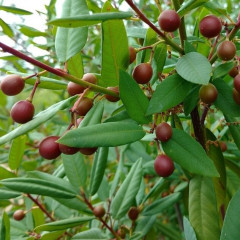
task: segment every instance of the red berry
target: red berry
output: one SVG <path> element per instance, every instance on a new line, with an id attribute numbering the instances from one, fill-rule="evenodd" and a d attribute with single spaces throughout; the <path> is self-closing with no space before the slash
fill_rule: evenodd
<path id="1" fill-rule="evenodd" d="M 227 146 L 225 142 L 221 141 L 219 142 L 222 153 L 223 152 L 227 151 Z"/>
<path id="2" fill-rule="evenodd" d="M 233 89 L 233 98 L 236 104 L 240 105 L 240 94 L 234 87 Z"/>
<path id="3" fill-rule="evenodd" d="M 59 148 L 61 152 L 62 153 L 68 155 L 72 155 L 78 152 L 79 150 L 79 148 L 71 147 L 63 144 L 59 144 Z"/>
<path id="4" fill-rule="evenodd" d="M 21 221 L 25 216 L 25 212 L 22 210 L 16 210 L 13 215 L 13 218 L 18 221 Z"/>
<path id="5" fill-rule="evenodd" d="M 228 74 L 233 78 L 239 74 L 238 67 L 239 66 L 234 66 L 229 72 Z"/>
<path id="6" fill-rule="evenodd" d="M 130 64 L 134 62 L 136 58 L 136 52 L 135 47 L 134 49 L 131 45 L 129 48 L 129 62 Z"/>
<path id="7" fill-rule="evenodd" d="M 39 146 L 39 154 L 44 158 L 50 160 L 57 158 L 61 153 L 60 149 L 59 148 L 59 143 L 55 142 L 60 138 L 57 136 L 49 136 L 42 140 Z"/>
<path id="8" fill-rule="evenodd" d="M 154 168 L 157 174 L 162 177 L 166 177 L 170 176 L 173 172 L 174 170 L 174 166 L 173 162 L 167 155 L 163 154 L 157 156 L 154 162 Z"/>
<path id="9" fill-rule="evenodd" d="M 93 214 L 97 217 L 102 218 L 105 214 L 105 208 L 101 205 L 94 207 L 93 212 Z"/>
<path id="10" fill-rule="evenodd" d="M 31 120 L 32 120 L 34 113 L 34 105 L 30 102 L 26 100 L 21 100 L 23 101 L 18 101 L 18 102 L 14 104 L 11 110 L 10 114 L 12 118 L 15 122 L 20 123 L 22 124 L 27 122 Z"/>
<path id="11" fill-rule="evenodd" d="M 239 93 L 240 91 L 240 74 L 239 74 L 235 76 L 234 80 L 233 84 L 234 82 L 234 87 Z"/>
<path id="12" fill-rule="evenodd" d="M 218 93 L 217 89 L 216 88 L 213 84 L 209 83 L 208 85 L 202 85 L 199 91 L 199 94 L 200 98 L 202 101 L 203 102 L 207 104 L 211 104 L 217 99 Z"/>
<path id="13" fill-rule="evenodd" d="M 93 99 L 92 99 L 85 97 L 84 97 L 79 104 L 76 109 L 76 112 L 81 116 L 85 116 L 90 109 L 92 108 L 93 104 Z"/>
<path id="14" fill-rule="evenodd" d="M 157 139 L 163 142 L 165 142 L 169 140 L 171 138 L 172 134 L 172 129 L 170 125 L 168 123 L 164 122 L 157 125 L 155 132 L 156 130 L 156 135 Z"/>
<path id="15" fill-rule="evenodd" d="M 179 16 L 177 12 L 173 10 L 164 10 L 160 15 L 158 19 L 158 22 L 161 29 L 166 32 L 172 32 L 178 29 L 180 25 L 181 21 Z"/>
<path id="16" fill-rule="evenodd" d="M 82 154 L 87 155 L 91 155 L 97 151 L 97 148 L 79 148 L 79 150 Z"/>
<path id="17" fill-rule="evenodd" d="M 145 84 L 149 82 L 151 80 L 153 73 L 153 71 L 151 65 L 148 63 L 142 63 L 140 64 L 134 68 L 133 73 L 132 72 L 133 77 L 137 83 L 141 84 Z"/>
<path id="18" fill-rule="evenodd" d="M 105 97 L 108 101 L 112 102 L 116 102 L 120 100 L 120 98 L 118 97 L 116 97 L 106 94 Z M 119 93 L 119 87 L 107 87 L 107 89 L 111 90 L 117 93 L 118 95 Z"/>
<path id="19" fill-rule="evenodd" d="M 227 40 L 219 44 L 218 48 L 217 49 L 217 54 L 219 58 L 225 61 L 229 61 L 229 60 L 233 59 L 236 53 L 236 48 L 235 44 L 231 41 L 227 41 Z"/>
<path id="20" fill-rule="evenodd" d="M 218 36 L 220 33 L 222 28 L 222 24 L 220 20 L 216 16 L 212 15 L 210 15 L 205 17 L 200 21 L 199 26 L 200 33 L 205 37 L 210 38 L 212 38 Z"/>
<path id="21" fill-rule="evenodd" d="M 19 94 L 23 89 L 25 85 L 25 83 L 23 79 L 20 76 L 16 75 L 9 75 L 1 81 L 1 89 L 5 95 L 11 96 Z"/>
<path id="22" fill-rule="evenodd" d="M 136 207 L 131 207 L 128 212 L 128 216 L 130 220 L 131 219 L 133 221 L 135 221 L 138 217 L 139 213 L 139 209 Z"/>

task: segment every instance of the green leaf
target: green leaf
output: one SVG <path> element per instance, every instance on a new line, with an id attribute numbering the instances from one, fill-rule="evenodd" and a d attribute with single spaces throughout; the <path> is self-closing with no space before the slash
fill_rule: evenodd
<path id="1" fill-rule="evenodd" d="M 18 169 L 21 163 L 24 154 L 26 139 L 27 141 L 26 135 L 22 135 L 14 139 L 12 142 L 9 154 L 8 162 L 9 166 L 12 170 L 14 170 Z"/>
<path id="2" fill-rule="evenodd" d="M 151 117 L 146 117 L 145 114 L 148 107 L 149 101 L 147 97 L 136 82 L 129 74 L 124 71 L 120 70 L 120 81 L 119 85 L 120 91 L 120 97 L 127 111 L 129 116 L 134 120 L 141 124 L 148 123 L 151 121 Z"/>
<path id="3" fill-rule="evenodd" d="M 80 128 L 73 130 L 71 130 L 58 140 L 58 142 L 69 146 L 76 147 L 111 147 L 123 145 L 140 140 L 145 134 L 142 128 L 138 125 L 134 123 L 128 122 L 112 122 L 114 123 L 108 122 L 110 123 L 104 123 L 92 125 Z"/>
<path id="4" fill-rule="evenodd" d="M 157 227 L 158 225 L 157 231 L 161 233 L 165 236 L 172 240 L 178 240 L 182 239 L 182 236 L 179 231 L 178 231 L 170 225 L 160 221 L 157 222 Z"/>
<path id="5" fill-rule="evenodd" d="M 222 65 L 222 63 L 218 66 L 216 68 L 213 73 L 213 77 L 214 79 L 224 77 L 234 66 L 233 62 L 228 62 L 224 63 Z"/>
<path id="6" fill-rule="evenodd" d="M 158 45 L 157 46 L 154 50 L 154 55 L 153 55 L 155 62 L 156 60 L 157 68 L 157 73 L 161 73 L 163 71 L 163 67 L 164 67 L 167 55 L 167 45 L 163 43 L 162 43 Z"/>
<path id="7" fill-rule="evenodd" d="M 101 23 L 108 20 L 121 19 L 127 19 L 131 17 L 132 17 L 133 14 L 130 12 L 105 12 L 103 13 L 98 13 L 90 15 L 86 14 L 83 14 L 79 16 L 63 18 L 56 19 L 48 22 L 48 24 L 52 24 L 53 25 L 67 28 L 71 28 L 87 26 L 95 25 L 99 23 Z"/>
<path id="8" fill-rule="evenodd" d="M 177 202 L 180 198 L 181 197 L 181 193 L 177 192 L 179 193 L 174 193 L 166 197 L 156 200 L 151 204 L 145 207 L 142 213 L 143 216 L 150 216 L 161 213 L 163 211 L 169 207 L 173 206 L 173 204 Z"/>
<path id="9" fill-rule="evenodd" d="M 10 221 L 8 216 L 6 212 L 4 210 L 1 224 L 1 228 L 0 239 L 5 240 L 10 240 Z"/>
<path id="10" fill-rule="evenodd" d="M 135 198 L 138 192 L 141 183 L 142 177 L 142 159 L 140 159 L 134 163 L 131 168 L 131 169 L 128 174 L 124 181 L 120 187 L 112 201 L 111 207 L 111 211 L 113 218 L 118 219 L 119 219 L 124 216 L 132 205 Z"/>
<path id="11" fill-rule="evenodd" d="M 34 227 L 36 227 L 45 223 L 45 216 L 42 210 L 38 207 L 36 208 L 32 208 L 31 211 L 34 222 Z"/>
<path id="12" fill-rule="evenodd" d="M 199 100 L 199 93 L 200 85 L 197 85 L 193 86 L 193 87 L 191 91 L 190 91 L 186 97 L 183 102 L 184 108 L 184 114 L 187 116 L 191 113 L 197 104 Z"/>
<path id="13" fill-rule="evenodd" d="M 139 27 L 126 27 L 127 35 L 129 37 L 140 38 L 144 39 L 146 35 L 148 29 L 147 28 Z"/>
<path id="14" fill-rule="evenodd" d="M 210 10 L 213 14 L 220 15 L 228 16 L 228 14 L 226 8 L 225 9 L 222 5 L 221 7 L 217 2 L 207 2 L 209 3 L 205 3 L 204 6 L 206 8 Z"/>
<path id="15" fill-rule="evenodd" d="M 20 27 L 19 31 L 26 36 L 31 37 L 38 37 L 42 36 L 44 37 L 48 37 L 48 34 L 46 32 L 42 32 L 32 27 L 27 26 L 23 25 L 25 26 L 21 26 L 21 29 Z"/>
<path id="16" fill-rule="evenodd" d="M 189 195 L 189 218 L 190 222 L 194 229 L 198 240 L 204 240 L 208 239 L 215 240 L 219 240 L 220 234 L 219 218 L 218 215 L 216 198 L 212 180 L 211 178 L 203 177 L 198 176 L 190 180 Z"/>
<path id="17" fill-rule="evenodd" d="M 91 228 L 90 230 L 84 231 L 79 233 L 75 235 L 74 236 L 72 239 L 91 240 L 108 240 L 108 238 L 100 229 L 96 228 Z"/>
<path id="18" fill-rule="evenodd" d="M 10 26 L 2 19 L 0 17 L 0 25 L 4 34 L 5 34 L 11 38 L 14 37 L 14 33 Z"/>
<path id="19" fill-rule="evenodd" d="M 9 171 L 5 168 L 1 166 L 0 167 L 0 180 L 8 178 L 13 178 L 17 176 L 12 172 Z"/>
<path id="20" fill-rule="evenodd" d="M 101 78 L 99 84 L 103 86 L 117 86 L 119 81 L 119 69 L 126 69 L 129 64 L 129 54 L 128 41 L 126 32 L 124 24 L 122 20 L 110 20 L 102 23 L 102 61 Z M 108 12 L 110 11 L 117 15 L 116 11 L 107 0 L 103 8 L 103 12 Z"/>
<path id="21" fill-rule="evenodd" d="M 81 51 L 87 40 L 88 32 L 88 28 L 86 27 L 72 28 L 67 28 L 59 27 L 57 30 L 56 38 L 55 43 L 56 53 L 58 58 L 60 62 L 64 62 L 68 60 L 75 55 Z M 84 14 L 88 14 L 88 10 L 87 5 L 85 0 L 65 0 L 63 5 L 62 12 L 62 18 L 74 17 L 78 15 Z"/>
<path id="22" fill-rule="evenodd" d="M 185 4 L 184 3 L 178 11 L 178 13 L 180 16 L 181 17 L 185 15 L 191 11 L 192 10 L 200 6 L 209 1 L 210 0 L 191 0 L 187 1 Z"/>
<path id="23" fill-rule="evenodd" d="M 75 227 L 79 225 L 83 224 L 92 220 L 93 219 L 95 219 L 92 217 L 76 217 L 74 218 L 62 220 L 57 221 L 41 225 L 35 228 L 36 233 L 37 232 L 44 231 L 51 231 L 62 230 Z"/>
<path id="24" fill-rule="evenodd" d="M 68 59 L 67 63 L 67 67 L 69 74 L 70 74 L 79 78 L 82 78 L 84 71 L 84 69 L 82 59 L 81 52 L 79 52 L 69 59 Z"/>
<path id="25" fill-rule="evenodd" d="M 13 178 L 9 179 L 5 179 L 0 182 L 6 187 L 15 191 L 23 192 L 25 193 L 36 194 L 53 197 L 64 198 L 74 198 L 76 194 L 72 191 L 68 189 L 66 189 L 60 185 L 55 184 L 45 180 L 32 178 Z"/>
<path id="26" fill-rule="evenodd" d="M 72 97 L 57 103 L 51 106 L 47 109 L 41 112 L 34 117 L 33 120 L 32 120 L 25 124 L 23 124 L 18 127 L 4 136 L 0 137 L 0 145 L 1 145 L 7 142 L 24 134 L 36 128 L 43 123 L 55 116 L 58 111 L 67 108 L 71 104 L 74 99 L 76 99 L 76 95 Z"/>
<path id="27" fill-rule="evenodd" d="M 68 155 L 62 154 L 62 158 L 65 171 L 66 175 L 70 182 L 76 189 L 80 189 L 80 187 L 83 187 L 85 189 L 86 180 L 87 176 L 87 172 L 84 166 L 85 165 L 83 156 L 79 153 L 72 155 Z"/>
<path id="28" fill-rule="evenodd" d="M 179 75 L 186 80 L 193 83 L 202 84 L 206 85 L 209 81 L 211 76 L 210 74 L 212 70 L 211 64 L 210 63 L 206 57 L 199 53 L 195 52 L 190 52 L 179 59 L 176 66 L 176 70 Z"/>
<path id="29" fill-rule="evenodd" d="M 233 99 L 232 94 L 232 88 L 228 85 L 221 79 L 217 79 L 213 81 L 213 83 L 216 87 L 218 91 L 218 96 L 214 104 L 217 108 L 221 110 L 224 115 L 226 121 L 230 123 L 234 122 L 239 121 L 240 111 L 239 105 L 237 105 Z M 240 126 L 236 125 L 230 124 L 229 129 L 236 145 L 240 150 Z"/>
<path id="30" fill-rule="evenodd" d="M 227 240 L 238 239 L 240 235 L 240 224 L 239 217 L 240 211 L 239 207 L 240 195 L 240 190 L 238 190 L 233 197 L 229 203 L 224 220 L 221 235 L 220 240 Z"/>
<path id="31" fill-rule="evenodd" d="M 19 192 L 15 192 L 7 189 L 0 188 L 0 199 L 8 199 L 15 198 L 21 195 L 20 194 Z"/>
<path id="32" fill-rule="evenodd" d="M 104 176 L 105 169 L 107 164 L 109 148 L 105 147 L 101 148 L 100 148 L 95 155 L 92 168 L 90 179 L 90 194 L 93 195 L 97 192 L 100 186 Z"/>
<path id="33" fill-rule="evenodd" d="M 184 230 L 184 235 L 186 240 L 197 240 L 196 235 L 193 228 L 192 228 L 191 224 L 188 219 L 184 216 L 183 218 Z"/>
<path id="34" fill-rule="evenodd" d="M 162 112 L 168 110 L 168 109 L 177 105 L 182 102 L 187 95 L 188 93 L 191 89 L 193 85 L 185 80 L 177 74 L 171 76 L 166 78 L 162 83 L 158 85 L 150 101 L 146 114 L 149 115 L 155 113 Z"/>
<path id="35" fill-rule="evenodd" d="M 30 15 L 33 13 L 28 11 L 27 11 L 23 9 L 13 7 L 5 6 L 0 6 L 0 10 L 1 10 L 15 14 L 24 15 Z"/>
<path id="36" fill-rule="evenodd" d="M 57 239 L 63 235 L 64 233 L 63 229 L 62 231 L 57 231 L 43 234 L 41 237 L 41 240 L 46 240 Z"/>
<path id="37" fill-rule="evenodd" d="M 200 144 L 185 132 L 182 130 L 177 129 L 173 129 L 173 134 L 170 140 L 166 142 L 162 142 L 162 146 L 164 151 L 172 160 L 176 162 L 182 167 L 192 173 L 198 174 L 204 176 L 209 176 L 213 177 L 214 176 L 218 177 L 219 175 L 212 161 L 208 156 Z"/>

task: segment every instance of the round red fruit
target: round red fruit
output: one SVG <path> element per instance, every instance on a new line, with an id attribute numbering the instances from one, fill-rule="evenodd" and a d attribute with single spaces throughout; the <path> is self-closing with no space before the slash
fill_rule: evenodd
<path id="1" fill-rule="evenodd" d="M 92 108 L 93 104 L 93 99 L 92 99 L 85 97 L 84 97 L 79 104 L 76 109 L 76 113 L 77 111 L 78 115 L 83 116 L 85 116 L 90 109 Z"/>
<path id="2" fill-rule="evenodd" d="M 235 66 L 229 71 L 228 75 L 229 73 L 229 77 L 230 76 L 233 78 L 239 74 L 238 67 L 239 66 Z"/>
<path id="3" fill-rule="evenodd" d="M 139 209 L 136 207 L 131 207 L 128 212 L 128 216 L 130 220 L 131 219 L 133 221 L 135 221 L 138 217 L 139 213 Z"/>
<path id="4" fill-rule="evenodd" d="M 93 214 L 97 217 L 102 218 L 105 214 L 105 208 L 101 205 L 94 207 L 93 212 Z"/>
<path id="5" fill-rule="evenodd" d="M 23 101 L 18 101 L 18 102 L 14 104 L 11 110 L 10 114 L 13 120 L 18 123 L 23 124 L 32 120 L 34 113 L 34 105 L 30 102 L 26 100 L 21 100 Z"/>
<path id="6" fill-rule="evenodd" d="M 199 96 L 202 101 L 203 102 L 207 104 L 211 104 L 217 99 L 218 93 L 218 92 L 216 88 L 213 84 L 209 83 L 208 85 L 202 85 L 199 91 Z"/>
<path id="7" fill-rule="evenodd" d="M 116 102 L 120 100 L 120 98 L 118 97 L 116 97 L 106 94 L 105 97 L 108 101 L 112 102 Z M 119 95 L 119 87 L 117 86 L 115 87 L 108 87 L 106 88 L 115 92 Z"/>
<path id="8" fill-rule="evenodd" d="M 218 48 L 217 49 L 217 54 L 219 58 L 225 61 L 229 61 L 229 60 L 233 59 L 236 53 L 236 48 L 235 44 L 231 41 L 227 41 L 227 40 L 219 44 Z"/>
<path id="9" fill-rule="evenodd" d="M 142 63 L 140 64 L 134 68 L 133 73 L 133 77 L 137 83 L 141 84 L 145 84 L 149 82 L 151 80 L 153 73 L 153 71 L 151 65 L 148 63 Z"/>
<path id="10" fill-rule="evenodd" d="M 210 38 L 212 38 L 218 36 L 220 33 L 222 28 L 222 24 L 220 20 L 216 16 L 212 15 L 210 15 L 205 17 L 200 21 L 199 26 L 200 33 L 205 37 Z"/>
<path id="11" fill-rule="evenodd" d="M 61 153 L 60 149 L 59 148 L 59 143 L 55 142 L 60 138 L 57 136 L 49 136 L 42 140 L 39 146 L 39 152 L 42 157 L 46 159 L 51 160 L 57 158 Z"/>
<path id="12" fill-rule="evenodd" d="M 223 152 L 227 151 L 227 146 L 225 142 L 223 141 L 221 141 L 219 142 L 222 153 Z"/>
<path id="13" fill-rule="evenodd" d="M 68 155 L 72 155 L 78 152 L 79 150 L 79 148 L 71 147 L 63 144 L 59 144 L 59 148 L 61 152 L 62 153 Z"/>
<path id="14" fill-rule="evenodd" d="M 240 105 L 240 94 L 234 87 L 233 89 L 233 98 L 236 104 Z"/>
<path id="15" fill-rule="evenodd" d="M 87 155 L 91 155 L 97 151 L 97 148 L 79 148 L 79 150 L 82 154 Z"/>
<path id="16" fill-rule="evenodd" d="M 158 22 L 161 29 L 166 32 L 172 32 L 178 29 L 180 25 L 181 21 L 179 16 L 177 12 L 173 10 L 164 10 L 160 15 L 158 19 Z"/>
<path id="17" fill-rule="evenodd" d="M 234 82 L 234 87 L 239 93 L 240 91 L 240 74 L 239 74 L 235 76 L 234 80 L 233 84 Z"/>
<path id="18" fill-rule="evenodd" d="M 25 212 L 22 210 L 16 210 L 13 214 L 13 218 L 18 221 L 21 221 L 25 216 Z"/>
<path id="19" fill-rule="evenodd" d="M 25 85 L 24 79 L 17 75 L 9 75 L 1 81 L 1 89 L 5 95 L 11 96 L 19 94 L 23 89 Z"/>
<path id="20" fill-rule="evenodd" d="M 162 177 L 167 177 L 171 175 L 173 173 L 174 169 L 174 164 L 172 160 L 166 155 L 164 154 L 162 154 L 157 156 L 154 162 L 154 168 L 157 174 Z"/>
<path id="21" fill-rule="evenodd" d="M 134 62 L 136 58 L 136 52 L 135 47 L 134 49 L 131 45 L 129 48 L 129 62 L 130 64 Z"/>
<path id="22" fill-rule="evenodd" d="M 164 122 L 157 125 L 156 130 L 155 129 L 157 139 L 163 142 L 165 142 L 169 140 L 171 138 L 172 134 L 172 129 L 170 125 L 168 123 Z"/>

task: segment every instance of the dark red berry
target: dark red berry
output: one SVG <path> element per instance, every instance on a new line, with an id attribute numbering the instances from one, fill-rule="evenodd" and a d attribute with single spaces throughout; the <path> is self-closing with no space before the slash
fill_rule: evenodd
<path id="1" fill-rule="evenodd" d="M 25 216 L 25 212 L 22 210 L 16 210 L 13 215 L 13 218 L 18 221 L 21 221 Z"/>
<path id="2" fill-rule="evenodd" d="M 84 97 L 79 104 L 76 109 L 76 113 L 77 111 L 78 115 L 83 116 L 85 116 L 90 109 L 92 108 L 93 104 L 93 99 L 92 99 L 85 97 Z"/>
<path id="3" fill-rule="evenodd" d="M 218 48 L 217 49 L 217 54 L 219 58 L 225 61 L 229 61 L 229 60 L 233 59 L 236 53 L 236 48 L 235 44 L 231 41 L 227 41 L 227 40 L 219 44 Z"/>
<path id="4" fill-rule="evenodd" d="M 139 213 L 139 209 L 136 207 L 131 207 L 128 212 L 128 216 L 130 220 L 131 219 L 133 221 L 135 221 L 138 217 Z"/>
<path id="5" fill-rule="evenodd" d="M 60 149 L 59 148 L 59 143 L 55 142 L 59 139 L 59 136 L 49 136 L 42 140 L 39 146 L 39 154 L 44 158 L 50 160 L 57 158 L 61 153 Z"/>
<path id="6" fill-rule="evenodd" d="M 229 77 L 230 76 L 233 78 L 237 75 L 239 74 L 238 67 L 239 66 L 235 66 L 229 71 L 228 75 L 229 73 Z"/>
<path id="7" fill-rule="evenodd" d="M 227 146 L 225 142 L 221 141 L 219 142 L 222 153 L 223 152 L 227 151 Z"/>
<path id="8" fill-rule="evenodd" d="M 93 212 L 93 214 L 97 217 L 102 218 L 105 214 L 105 208 L 101 205 L 94 207 Z"/>
<path id="9" fill-rule="evenodd" d="M 59 143 L 59 148 L 61 152 L 62 153 L 68 155 L 72 155 L 78 152 L 79 150 L 79 148 L 72 147 L 62 144 Z"/>
<path id="10" fill-rule="evenodd" d="M 240 94 L 234 87 L 233 89 L 233 98 L 236 104 L 240 105 Z"/>
<path id="11" fill-rule="evenodd" d="M 164 10 L 160 15 L 158 19 L 158 22 L 161 29 L 166 32 L 172 32 L 178 29 L 180 25 L 181 21 L 179 16 L 177 12 L 173 10 Z"/>
<path id="12" fill-rule="evenodd" d="M 118 97 L 116 97 L 106 94 L 105 97 L 108 101 L 112 102 L 116 102 L 120 100 L 120 98 Z M 117 93 L 118 95 L 119 93 L 119 87 L 107 87 L 107 89 L 111 90 Z"/>
<path id="13" fill-rule="evenodd" d="M 34 105 L 30 102 L 26 100 L 21 100 L 23 101 L 18 101 L 18 102 L 14 104 L 11 110 L 10 114 L 13 120 L 18 123 L 22 124 L 27 122 L 31 120 L 33 120 L 32 119 L 34 115 Z"/>
<path id="14" fill-rule="evenodd" d="M 210 38 L 212 38 L 218 36 L 220 33 L 222 28 L 222 24 L 220 20 L 216 16 L 212 15 L 210 15 L 205 17 L 200 21 L 199 26 L 200 33 L 205 37 Z"/>
<path id="15" fill-rule="evenodd" d="M 235 76 L 234 80 L 233 84 L 234 82 L 234 87 L 239 93 L 240 91 L 240 74 L 239 74 Z"/>
<path id="16" fill-rule="evenodd" d="M 85 87 L 73 82 L 69 82 L 67 88 L 67 92 L 68 90 L 69 95 L 74 96 L 74 95 L 82 93 L 85 89 L 87 87 Z M 84 73 L 82 80 L 90 83 L 95 84 L 97 83 L 97 79 L 95 75 L 91 73 L 86 73 L 85 75 Z"/>
<path id="17" fill-rule="evenodd" d="M 24 79 L 17 75 L 9 75 L 1 81 L 1 89 L 3 93 L 9 96 L 11 96 L 19 94 L 23 89 L 25 85 Z"/>
<path id="18" fill-rule="evenodd" d="M 131 45 L 129 48 L 129 62 L 130 64 L 134 62 L 136 58 L 136 52 L 135 47 L 134 49 Z"/>
<path id="19" fill-rule="evenodd" d="M 174 169 L 174 164 L 172 160 L 166 155 L 164 154 L 162 154 L 157 156 L 154 162 L 154 168 L 157 174 L 162 177 L 167 177 L 171 175 L 173 173 Z"/>
<path id="20" fill-rule="evenodd" d="M 156 130 L 155 129 L 157 139 L 163 142 L 165 142 L 169 140 L 171 138 L 172 134 L 172 129 L 170 125 L 168 123 L 164 122 L 157 125 Z"/>
<path id="21" fill-rule="evenodd" d="M 153 73 L 153 71 L 151 65 L 148 63 L 142 63 L 140 64 L 134 68 L 133 73 L 133 77 L 137 83 L 141 84 L 145 84 L 149 82 L 151 80 Z"/>
<path id="22" fill-rule="evenodd" d="M 97 148 L 79 148 L 79 150 L 82 154 L 87 155 L 91 155 L 97 151 Z"/>
<path id="23" fill-rule="evenodd" d="M 207 104 L 211 104 L 217 99 L 218 93 L 218 92 L 216 88 L 213 84 L 209 83 L 208 85 L 202 85 L 199 91 L 199 96 L 202 101 L 203 102 Z"/>

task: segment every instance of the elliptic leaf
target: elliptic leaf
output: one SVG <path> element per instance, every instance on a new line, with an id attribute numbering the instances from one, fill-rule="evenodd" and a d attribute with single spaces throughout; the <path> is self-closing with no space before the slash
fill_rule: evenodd
<path id="1" fill-rule="evenodd" d="M 91 228 L 90 230 L 84 231 L 79 233 L 75 235 L 74 236 L 72 239 L 77 240 L 77 239 L 86 240 L 108 240 L 108 237 L 106 236 L 105 235 L 100 229 L 96 228 Z"/>
<path id="2" fill-rule="evenodd" d="M 233 62 L 228 62 L 224 63 L 222 65 L 222 63 L 217 67 L 216 68 L 213 73 L 213 77 L 214 79 L 223 77 L 232 69 L 234 65 Z"/>
<path id="3" fill-rule="evenodd" d="M 0 188 L 0 199 L 8 199 L 15 198 L 21 195 L 19 194 L 21 193 L 13 191 L 6 189 Z"/>
<path id="4" fill-rule="evenodd" d="M 2 21 L 4 20 L 0 18 L 0 25 L 4 34 L 5 34 L 11 38 L 14 36 L 14 33 L 10 26 L 4 21 Z"/>
<path id="5" fill-rule="evenodd" d="M 28 11 L 27 11 L 23 9 L 13 7 L 7 6 L 0 6 L 0 10 L 1 10 L 15 14 L 24 15 L 30 15 L 33 13 Z"/>
<path id="6" fill-rule="evenodd" d="M 190 52 L 179 59 L 176 66 L 176 70 L 179 75 L 186 80 L 193 83 L 201 84 L 206 85 L 209 81 L 211 76 L 210 74 L 212 70 L 211 64 L 210 63 L 206 57 L 199 53 L 195 52 Z"/>
<path id="7" fill-rule="evenodd" d="M 197 240 L 196 235 L 193 228 L 192 227 L 188 219 L 184 216 L 183 218 L 184 230 L 184 235 L 186 240 Z"/>
<path id="8" fill-rule="evenodd" d="M 178 13 L 181 17 L 185 15 L 192 10 L 200 6 L 209 1 L 210 0 L 190 0 L 188 1 L 184 4 L 182 6 L 178 11 Z"/>

